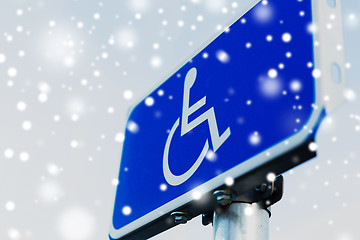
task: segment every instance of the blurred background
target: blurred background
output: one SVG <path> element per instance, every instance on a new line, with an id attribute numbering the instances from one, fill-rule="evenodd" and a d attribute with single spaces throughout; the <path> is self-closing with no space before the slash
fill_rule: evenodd
<path id="1" fill-rule="evenodd" d="M 221 32 L 229 22 L 239 16 L 240 0 L 145 0 L 101 1 L 67 0 L 58 1 L 44 0 L 2 0 L 0 4 L 0 225 L 0 239 L 69 240 L 93 240 L 106 239 L 111 221 L 127 111 L 193 55 L 209 38 Z M 272 216 L 270 220 L 270 239 L 285 240 L 315 239 L 352 240 L 360 239 L 359 217 L 360 177 L 360 28 L 360 0 L 342 0 L 347 82 L 346 101 L 339 109 L 324 120 L 317 137 L 318 147 L 318 157 L 284 174 L 285 180 L 285 192 L 283 200 L 272 207 Z M 199 217 L 185 225 L 179 226 L 154 237 L 153 240 L 170 239 L 212 239 L 212 226 L 203 227 Z"/>

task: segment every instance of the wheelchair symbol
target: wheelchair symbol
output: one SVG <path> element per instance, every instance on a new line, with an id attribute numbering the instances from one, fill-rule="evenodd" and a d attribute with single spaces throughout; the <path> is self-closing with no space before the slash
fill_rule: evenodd
<path id="1" fill-rule="evenodd" d="M 185 78 L 183 100 L 182 114 L 181 121 L 181 137 L 207 120 L 209 128 L 211 141 L 212 141 L 213 151 L 216 152 L 220 147 L 227 139 L 231 134 L 229 126 L 220 137 L 219 134 L 217 123 L 215 115 L 214 107 L 212 107 L 195 119 L 188 123 L 189 116 L 198 110 L 206 104 L 206 95 L 196 103 L 189 107 L 190 90 L 196 80 L 197 72 L 196 68 L 191 68 L 188 72 Z M 169 167 L 169 160 L 168 158 L 170 145 L 174 134 L 180 123 L 180 117 L 175 122 L 171 129 L 169 134 L 165 145 L 163 157 L 163 170 L 164 176 L 166 180 L 169 184 L 173 186 L 177 186 L 183 183 L 189 179 L 197 170 L 204 159 L 209 149 L 209 143 L 207 138 L 206 141 L 201 152 L 196 161 L 189 170 L 184 173 L 180 175 L 174 175 L 171 171 Z"/>

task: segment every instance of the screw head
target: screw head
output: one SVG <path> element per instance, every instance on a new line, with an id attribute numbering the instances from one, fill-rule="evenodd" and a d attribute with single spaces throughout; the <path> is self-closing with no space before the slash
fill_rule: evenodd
<path id="1" fill-rule="evenodd" d="M 268 185 L 264 183 L 259 186 L 255 188 L 255 190 L 261 192 L 265 192 L 267 190 L 268 186 Z"/>
<path id="2" fill-rule="evenodd" d="M 188 222 L 190 219 L 191 221 L 191 217 L 188 213 L 182 212 L 173 212 L 172 214 L 171 212 L 171 216 L 173 217 L 175 223 L 178 224 L 184 224 Z"/>
<path id="3" fill-rule="evenodd" d="M 234 199 L 234 195 L 230 192 L 225 190 L 218 190 L 214 192 L 214 195 L 218 203 L 222 205 L 226 205 L 230 204 L 233 200 Z"/>

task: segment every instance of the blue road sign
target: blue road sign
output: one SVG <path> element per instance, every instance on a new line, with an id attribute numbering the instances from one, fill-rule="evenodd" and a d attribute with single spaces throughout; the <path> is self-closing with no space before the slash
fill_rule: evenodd
<path id="1" fill-rule="evenodd" d="M 200 201 L 203 194 L 207 193 L 224 184 L 231 186 L 233 180 L 261 166 L 284 153 L 302 144 L 311 138 L 323 110 L 323 105 L 319 96 L 319 82 L 313 77 L 318 77 L 313 40 L 313 34 L 309 29 L 312 19 L 312 2 L 308 0 L 274 0 L 270 1 L 246 1 L 247 12 L 225 31 L 203 49 L 135 107 L 129 116 L 124 142 L 110 238 L 120 239 L 143 227 L 151 226 L 152 222 L 191 202 Z"/>

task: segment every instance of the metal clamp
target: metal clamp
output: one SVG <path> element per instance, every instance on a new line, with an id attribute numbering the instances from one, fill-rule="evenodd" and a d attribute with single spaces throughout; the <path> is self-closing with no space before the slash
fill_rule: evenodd
<path id="1" fill-rule="evenodd" d="M 213 193 L 214 196 L 219 205 L 219 206 L 223 206 L 228 205 L 232 203 L 258 203 L 263 209 L 267 210 L 267 208 L 279 201 L 280 201 L 283 195 L 283 184 L 284 180 L 282 174 L 276 178 L 274 182 L 269 182 L 263 183 L 255 188 L 248 191 L 242 194 L 237 195 L 230 190 L 218 190 Z M 211 212 L 207 212 L 202 215 L 202 224 L 205 225 L 212 223 L 213 219 L 213 211 Z M 271 215 L 270 211 L 267 211 L 270 217 Z"/>

